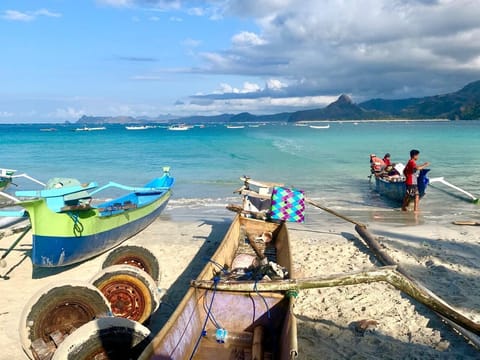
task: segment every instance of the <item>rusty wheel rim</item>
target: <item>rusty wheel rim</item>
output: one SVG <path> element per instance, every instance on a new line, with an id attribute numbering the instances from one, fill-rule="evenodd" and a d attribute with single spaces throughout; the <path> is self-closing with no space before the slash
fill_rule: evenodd
<path id="1" fill-rule="evenodd" d="M 150 274 L 151 276 L 151 270 L 144 260 L 142 258 L 135 256 L 130 256 L 125 256 L 118 259 L 115 263 L 116 264 L 123 264 L 136 267 Z"/>
<path id="2" fill-rule="evenodd" d="M 142 289 L 134 283 L 125 279 L 117 279 L 114 278 L 98 287 L 108 300 L 110 302 L 112 313 L 116 316 L 122 317 L 137 321 L 140 321 L 144 315 L 148 310 Z"/>
<path id="3" fill-rule="evenodd" d="M 46 341 L 50 341 L 50 335 L 55 332 L 58 331 L 65 335 L 70 333 L 77 328 L 94 318 L 96 315 L 92 308 L 87 304 L 81 302 L 76 299 L 69 299 L 55 305 L 52 309 L 45 311 L 35 324 L 36 331 L 33 332 L 39 337 Z"/>

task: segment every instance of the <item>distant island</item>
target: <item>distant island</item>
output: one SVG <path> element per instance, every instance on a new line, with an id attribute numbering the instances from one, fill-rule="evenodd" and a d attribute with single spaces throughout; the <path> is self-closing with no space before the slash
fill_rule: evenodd
<path id="1" fill-rule="evenodd" d="M 122 116 L 111 117 L 107 116 L 83 116 L 75 123 L 80 124 L 134 124 L 157 123 L 183 123 L 187 124 L 210 123 L 274 122 L 326 121 L 352 120 L 359 121 L 365 120 L 428 119 L 471 120 L 480 119 L 480 81 L 475 81 L 467 85 L 458 91 L 452 93 L 419 98 L 413 98 L 392 100 L 382 99 L 373 99 L 357 104 L 353 103 L 352 99 L 347 95 L 342 95 L 334 102 L 323 108 L 265 115 L 255 115 L 250 113 L 226 114 L 211 116 L 190 116 L 186 117 L 160 116 L 155 118 Z"/>

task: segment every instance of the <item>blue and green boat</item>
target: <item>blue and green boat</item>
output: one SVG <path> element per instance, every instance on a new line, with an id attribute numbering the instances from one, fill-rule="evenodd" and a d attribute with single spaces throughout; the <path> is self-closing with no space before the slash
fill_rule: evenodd
<path id="1" fill-rule="evenodd" d="M 81 262 L 100 254 L 116 246 L 144 229 L 157 218 L 165 207 L 172 193 L 172 187 L 175 180 L 170 175 L 168 168 L 164 168 L 163 176 L 153 179 L 142 187 L 131 187 L 112 182 L 100 187 L 94 182 L 83 184 L 74 179 L 51 179 L 43 190 L 16 191 L 15 196 L 21 200 L 14 205 L 20 206 L 22 210 L 10 211 L 0 211 L 1 216 L 29 216 L 32 232 L 32 262 L 35 267 L 61 267 Z M 93 195 L 110 188 L 115 188 L 127 191 L 126 194 L 112 200 L 97 203 Z"/>

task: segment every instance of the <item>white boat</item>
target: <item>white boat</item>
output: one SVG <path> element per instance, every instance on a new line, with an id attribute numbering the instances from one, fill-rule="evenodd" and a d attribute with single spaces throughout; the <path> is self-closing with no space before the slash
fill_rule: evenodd
<path id="1" fill-rule="evenodd" d="M 226 125 L 226 128 L 231 129 L 241 129 L 245 127 L 244 125 Z"/>
<path id="2" fill-rule="evenodd" d="M 95 131 L 106 130 L 106 128 L 105 126 L 97 127 L 89 127 L 85 126 L 81 128 L 76 128 L 75 131 Z"/>
<path id="3" fill-rule="evenodd" d="M 134 125 L 130 126 L 125 126 L 126 130 L 144 130 L 148 129 L 153 128 L 153 126 L 143 125 L 137 126 L 133 126 Z"/>
<path id="4" fill-rule="evenodd" d="M 330 128 L 330 124 L 326 125 L 310 125 L 309 127 L 313 129 L 326 129 Z"/>
<path id="5" fill-rule="evenodd" d="M 168 130 L 177 131 L 185 131 L 190 129 L 191 127 L 185 124 L 175 124 L 168 127 Z"/>

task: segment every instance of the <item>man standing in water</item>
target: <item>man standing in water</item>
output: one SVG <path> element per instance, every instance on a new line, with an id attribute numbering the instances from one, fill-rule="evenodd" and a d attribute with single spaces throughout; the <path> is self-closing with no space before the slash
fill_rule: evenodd
<path id="1" fill-rule="evenodd" d="M 417 172 L 431 164 L 427 162 L 421 165 L 417 165 L 416 162 L 418 160 L 420 151 L 416 150 L 410 150 L 410 159 L 405 167 L 403 172 L 406 178 L 406 193 L 403 201 L 402 210 L 406 211 L 411 199 L 414 198 L 414 210 L 416 213 L 419 209 L 419 193 L 417 181 L 418 173 Z"/>

